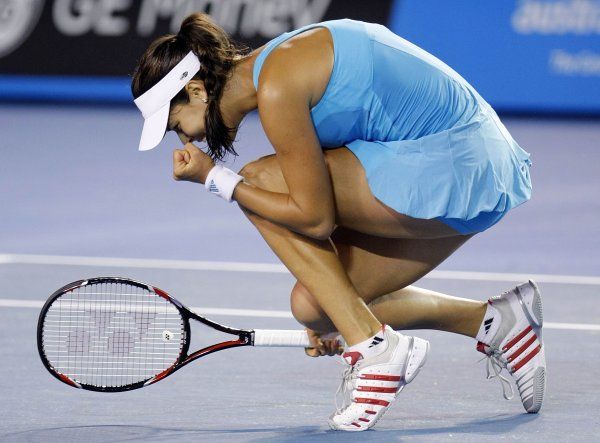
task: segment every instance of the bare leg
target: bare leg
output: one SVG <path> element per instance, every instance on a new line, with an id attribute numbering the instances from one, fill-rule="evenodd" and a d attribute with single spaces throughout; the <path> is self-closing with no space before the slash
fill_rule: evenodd
<path id="1" fill-rule="evenodd" d="M 372 301 L 369 306 L 378 320 L 398 330 L 415 329 L 433 329 L 461 334 L 475 338 L 486 310 L 486 303 L 468 299 L 459 298 L 412 286 L 408 286 L 392 293 L 378 298 Z"/>
<path id="2" fill-rule="evenodd" d="M 365 304 L 373 298 L 398 290 L 413 282 L 415 276 L 422 276 L 442 261 L 467 239 L 439 221 L 414 219 L 395 212 L 374 198 L 370 192 L 362 167 L 356 158 L 345 148 L 325 152 L 333 186 L 336 204 L 336 221 L 339 225 L 370 234 L 363 237 L 367 242 L 394 246 L 396 241 L 407 239 L 432 239 L 416 245 L 409 243 L 403 245 L 426 252 L 422 262 L 414 261 L 406 285 L 398 279 L 398 259 L 394 263 L 394 275 L 383 275 L 380 268 L 378 272 L 366 271 L 371 277 L 380 276 L 375 297 L 368 297 L 364 289 L 356 286 L 356 282 L 364 283 L 364 278 L 352 279 L 343 253 L 338 256 L 330 241 L 319 241 L 297 234 L 282 226 L 274 224 L 246 210 L 245 213 L 280 259 L 297 278 L 320 312 L 320 318 L 327 318 L 344 337 L 350 345 L 363 341 L 377 332 L 382 326 Z M 287 187 L 276 158 L 269 156 L 247 165 L 241 172 L 247 182 L 259 187 L 276 192 L 288 192 Z M 404 251 L 393 251 L 393 255 Z"/>
<path id="3" fill-rule="evenodd" d="M 341 228 L 332 238 L 341 261 L 355 286 L 379 321 L 398 329 L 436 329 L 475 337 L 486 309 L 486 303 L 452 296 L 416 287 L 410 285 L 434 268 L 464 242 L 468 237 L 436 239 L 383 239 Z M 323 333 L 335 331 L 335 327 L 320 307 L 317 301 L 301 283 L 297 283 L 292 292 L 292 311 L 297 319 L 309 328 Z"/>
<path id="4" fill-rule="evenodd" d="M 486 303 L 474 300 L 455 297 L 437 292 L 413 286 L 404 288 L 374 299 L 368 306 L 377 319 L 382 323 L 390 326 L 396 330 L 425 329 L 432 329 L 455 333 L 475 338 L 486 310 Z M 308 310 L 308 312 L 298 314 L 299 320 L 307 327 L 321 333 L 327 333 L 336 331 L 334 324 L 326 317 L 315 299 L 308 301 L 309 294 L 300 294 L 301 289 L 296 285 L 294 298 L 304 297 L 304 300 L 294 302 L 303 306 L 296 306 L 296 312 L 302 309 Z"/>
<path id="5" fill-rule="evenodd" d="M 358 343 L 374 335 L 382 326 L 368 308 L 350 281 L 330 242 L 310 239 L 267 221 L 251 213 L 245 211 L 246 215 L 259 231 L 268 244 L 290 271 L 314 296 L 322 310 L 340 332 L 349 345 Z"/>

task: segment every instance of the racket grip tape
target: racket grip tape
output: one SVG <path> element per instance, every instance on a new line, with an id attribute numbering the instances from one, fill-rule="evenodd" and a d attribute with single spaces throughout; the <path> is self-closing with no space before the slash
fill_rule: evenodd
<path id="1" fill-rule="evenodd" d="M 277 330 L 255 329 L 254 332 L 254 341 L 253 345 L 259 347 L 306 347 L 310 346 L 308 336 L 305 330 Z"/>

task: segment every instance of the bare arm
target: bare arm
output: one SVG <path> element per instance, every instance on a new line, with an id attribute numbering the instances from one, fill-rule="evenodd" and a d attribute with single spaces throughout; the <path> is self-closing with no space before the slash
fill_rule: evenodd
<path id="1" fill-rule="evenodd" d="M 335 216 L 333 192 L 329 174 L 320 145 L 310 115 L 310 107 L 314 89 L 314 72 L 311 68 L 310 57 L 302 57 L 302 48 L 271 55 L 264 67 L 258 92 L 259 113 L 263 127 L 274 149 L 290 194 L 270 192 L 242 182 L 236 188 L 233 197 L 240 205 L 263 218 L 285 226 L 299 233 L 315 238 L 327 238 L 333 229 Z"/>

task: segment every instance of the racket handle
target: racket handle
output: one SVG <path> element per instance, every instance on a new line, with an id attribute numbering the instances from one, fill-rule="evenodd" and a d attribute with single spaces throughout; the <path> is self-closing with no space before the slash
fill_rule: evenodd
<path id="1" fill-rule="evenodd" d="M 254 341 L 253 345 L 259 347 L 306 347 L 310 346 L 308 336 L 305 330 L 276 330 L 254 329 Z"/>

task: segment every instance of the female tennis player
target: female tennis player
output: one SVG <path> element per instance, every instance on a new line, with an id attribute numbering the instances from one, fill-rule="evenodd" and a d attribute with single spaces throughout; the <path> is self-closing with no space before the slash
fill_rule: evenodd
<path id="1" fill-rule="evenodd" d="M 194 14 L 185 19 L 178 34 L 160 37 L 144 52 L 133 75 L 132 92 L 145 120 L 139 148 L 143 151 L 157 146 L 167 129 L 177 132 L 185 147 L 174 150 L 173 178 L 204 184 L 207 190 L 229 201 L 235 200 L 273 250 L 298 280 L 290 296 L 294 317 L 309 329 L 314 345 L 309 355 L 335 354 L 335 341 L 318 338 L 323 334 L 339 331 L 347 343 L 342 356 L 348 365 L 341 383 L 346 402 L 328 420 L 334 430 L 361 431 L 372 427 L 396 399 L 399 391 L 417 375 L 429 351 L 429 342 L 393 330 L 433 328 L 475 337 L 478 349 L 489 356 L 488 376 L 498 376 L 505 367 L 516 381 L 526 411 L 538 412 L 546 385 L 540 295 L 534 283 L 529 282 L 485 303 L 459 298 L 409 286 L 437 266 L 475 234 L 491 227 L 512 209 L 530 198 L 529 154 L 518 146 L 489 105 L 466 81 L 444 63 L 380 25 L 347 20 L 318 23 L 281 35 L 253 52 L 236 48 L 226 33 L 206 15 Z M 241 120 L 255 109 L 275 153 L 246 165 L 238 174 L 216 163 L 228 153 L 236 154 L 233 144 Z M 203 141 L 208 145 L 206 154 L 192 143 Z"/>

